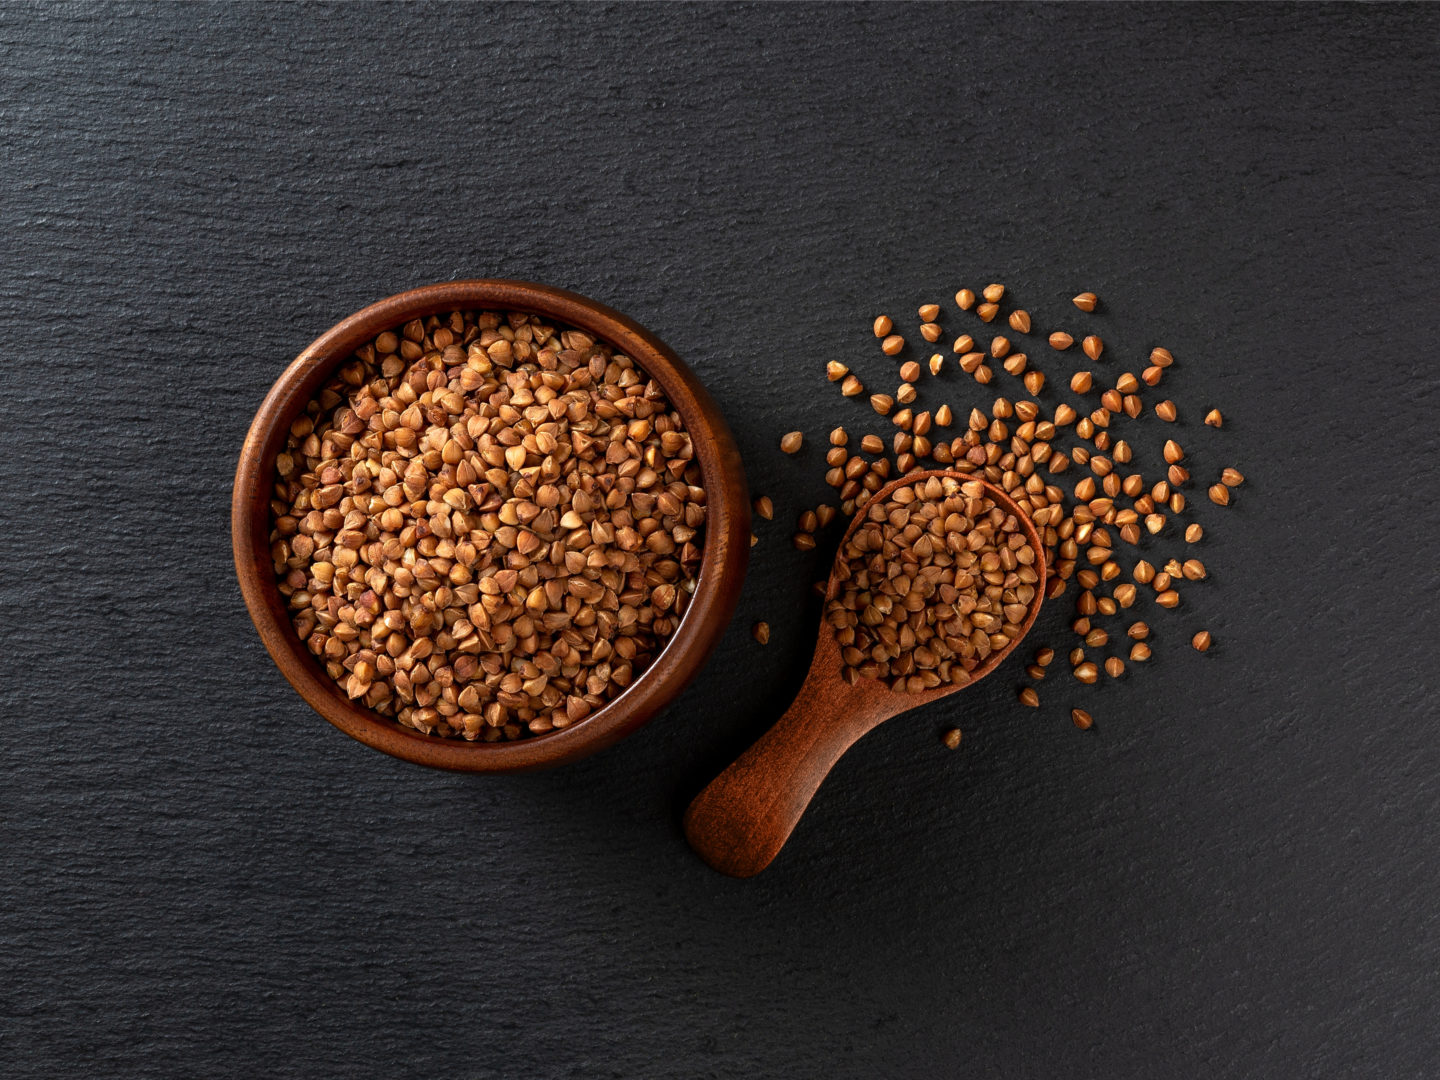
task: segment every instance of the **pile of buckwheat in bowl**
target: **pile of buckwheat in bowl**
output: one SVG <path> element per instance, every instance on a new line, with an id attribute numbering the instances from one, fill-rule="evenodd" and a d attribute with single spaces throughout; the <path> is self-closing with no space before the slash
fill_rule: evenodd
<path id="1" fill-rule="evenodd" d="M 698 579 L 707 501 L 689 435 L 659 386 L 628 357 L 582 331 L 556 326 L 531 313 L 456 311 L 385 331 L 355 353 L 310 401 L 276 458 L 270 541 L 277 583 L 299 637 L 347 696 L 417 732 L 489 742 L 519 739 L 574 725 L 622 692 L 658 653 L 678 625 Z"/>
<path id="2" fill-rule="evenodd" d="M 860 676 L 886 680 L 892 689 L 911 692 L 969 683 L 973 669 L 1023 635 L 1022 626 L 1038 593 L 1037 557 L 1015 515 L 998 506 L 979 483 L 934 476 L 895 488 L 886 499 L 869 502 L 860 513 L 864 516 L 842 544 L 833 574 L 839 586 L 825 611 L 842 651 L 842 677 L 853 684 Z"/>

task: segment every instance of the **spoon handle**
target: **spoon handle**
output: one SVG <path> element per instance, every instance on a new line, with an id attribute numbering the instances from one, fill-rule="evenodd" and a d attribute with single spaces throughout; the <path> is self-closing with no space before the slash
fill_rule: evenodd
<path id="1" fill-rule="evenodd" d="M 714 869 L 734 877 L 751 877 L 765 868 L 781 850 L 827 773 L 855 741 L 893 713 L 893 709 L 878 708 L 837 678 L 819 654 L 797 698 L 780 720 L 697 796 L 684 815 L 684 829 L 690 846 Z"/>

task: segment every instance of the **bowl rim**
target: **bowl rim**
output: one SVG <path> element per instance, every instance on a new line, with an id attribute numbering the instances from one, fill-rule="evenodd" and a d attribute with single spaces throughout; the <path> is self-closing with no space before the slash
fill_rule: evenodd
<path id="1" fill-rule="evenodd" d="M 422 765 L 458 771 L 529 771 L 578 760 L 609 746 L 646 724 L 699 672 L 726 629 L 737 603 L 749 556 L 750 502 L 740 455 L 723 415 L 699 379 L 661 340 L 632 319 L 596 301 L 561 288 L 510 279 L 468 279 L 422 286 L 381 299 L 340 320 L 296 356 L 274 382 L 253 418 L 238 458 L 231 502 L 232 552 L 245 606 L 269 654 L 288 682 L 318 714 L 352 738 L 394 757 Z M 512 742 L 484 743 L 427 735 L 406 728 L 350 700 L 320 667 L 293 629 L 275 582 L 270 555 L 269 522 L 274 459 L 291 423 L 325 380 L 365 342 L 410 320 L 453 310 L 524 310 L 586 332 L 617 347 L 660 384 L 690 433 L 707 495 L 707 518 L 699 576 L 692 599 L 678 626 L 654 660 L 622 693 L 573 726 Z"/>

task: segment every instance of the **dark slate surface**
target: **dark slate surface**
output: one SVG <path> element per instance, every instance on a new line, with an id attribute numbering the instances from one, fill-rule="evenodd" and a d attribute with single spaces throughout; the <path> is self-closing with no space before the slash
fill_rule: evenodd
<path id="1" fill-rule="evenodd" d="M 1437 15 L 1432 7 L 94 7 L 0 6 L 0 314 L 7 378 L 0 404 L 5 738 L 0 747 L 0 1072 L 9 1077 L 1094 1076 L 1423 1076 L 1437 1068 L 1440 870 L 1434 537 L 1437 515 Z M 385 294 L 439 279 L 490 274 L 556 282 L 622 307 L 668 340 L 708 382 L 733 424 L 756 488 L 772 493 L 787 519 L 765 528 L 735 625 L 702 677 L 660 721 L 611 752 L 551 775 L 492 779 L 423 772 L 352 743 L 313 716 L 275 672 L 249 624 L 230 571 L 227 507 L 234 458 L 255 406 L 288 359 L 336 319 Z M 1199 504 L 1212 579 L 1154 618 L 1158 657 L 1143 673 L 1091 691 L 1052 676 L 1037 715 L 1014 705 L 1015 667 L 951 702 L 880 729 L 843 761 L 778 863 L 750 883 L 712 874 L 685 847 L 677 823 L 686 798 L 777 715 L 800 680 L 817 614 L 806 590 L 825 560 L 788 547 L 789 516 L 822 496 L 819 438 L 838 419 L 862 431 L 869 413 L 823 384 L 822 362 L 841 357 L 877 386 L 893 379 L 867 321 L 1002 279 L 1043 326 L 1097 327 L 1109 343 L 1108 373 L 1162 342 L 1180 359 L 1168 383 L 1199 473 L 1237 463 L 1251 478 L 1229 512 Z M 776 437 L 793 424 L 812 437 L 799 461 L 779 456 Z M 980 400 L 953 374 L 930 404 Z M 1089 319 L 1066 302 L 1087 286 L 1107 303 Z M 1153 471 L 1161 424 L 1133 426 Z M 936 733 L 956 721 L 967 733 L 960 753 L 944 752 Z M 1037 633 L 1068 647 L 1058 604 Z M 1203 658 L 1184 644 L 1203 625 L 1220 644 Z M 1067 722 L 1072 702 L 1099 718 L 1087 735 Z M 1211 403 L 1230 417 L 1223 433 L 1198 424 Z M 1032 345 L 1056 379 L 1075 364 Z M 747 634 L 758 616 L 775 628 L 766 650 Z"/>

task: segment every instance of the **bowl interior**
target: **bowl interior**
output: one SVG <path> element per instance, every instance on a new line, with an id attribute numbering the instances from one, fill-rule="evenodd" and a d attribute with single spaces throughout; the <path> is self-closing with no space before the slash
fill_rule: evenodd
<path id="1" fill-rule="evenodd" d="M 424 765 L 470 771 L 508 771 L 542 768 L 574 760 L 606 747 L 647 722 L 696 674 L 727 625 L 737 600 L 749 552 L 749 499 L 738 451 L 721 413 L 700 382 L 662 342 L 632 320 L 596 302 L 566 291 L 525 282 L 480 279 L 428 286 L 382 300 L 336 324 L 298 356 L 275 383 L 254 419 L 238 463 L 232 503 L 232 536 L 237 572 L 246 604 L 270 655 L 302 697 L 326 719 L 359 741 L 395 756 Z M 269 552 L 270 512 L 274 462 L 291 424 L 334 370 L 374 336 L 414 318 L 471 309 L 528 311 L 603 339 L 627 355 L 660 384 L 690 433 L 706 493 L 707 515 L 697 586 L 680 623 L 650 664 L 621 694 L 570 727 L 510 742 L 483 743 L 421 734 L 351 701 L 329 677 L 296 634 L 276 584 Z"/>

